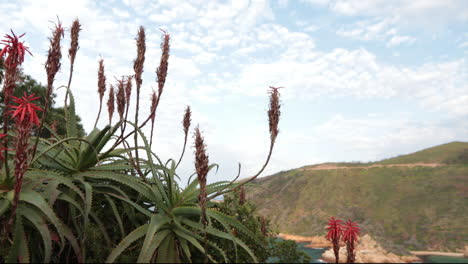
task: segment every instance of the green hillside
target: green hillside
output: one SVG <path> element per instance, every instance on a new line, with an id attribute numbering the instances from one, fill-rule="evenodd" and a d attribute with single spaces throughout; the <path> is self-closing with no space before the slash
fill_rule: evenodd
<path id="1" fill-rule="evenodd" d="M 256 180 L 257 187 L 249 188 L 248 199 L 259 207 L 260 212 L 271 219 L 281 232 L 307 236 L 324 234 L 326 222 L 331 216 L 358 221 L 361 225 L 364 233 L 369 233 L 387 249 L 399 253 L 404 249 L 413 250 L 454 250 L 468 244 L 468 163 L 466 159 L 468 151 L 468 143 L 460 142 L 453 142 L 407 155 L 382 161 L 381 164 L 413 163 L 446 163 L 445 165 L 433 168 L 420 166 L 408 167 L 353 168 L 356 164 L 344 169 L 320 170 L 304 170 L 305 167 L 283 172 Z"/>
<path id="2" fill-rule="evenodd" d="M 412 163 L 433 163 L 456 164 L 468 164 L 468 142 L 453 142 L 449 143 L 422 150 L 414 153 L 384 160 L 377 163 L 382 164 L 389 164 Z"/>

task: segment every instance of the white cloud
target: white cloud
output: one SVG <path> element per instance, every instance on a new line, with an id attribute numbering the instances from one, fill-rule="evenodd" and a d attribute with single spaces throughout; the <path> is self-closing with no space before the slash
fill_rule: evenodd
<path id="1" fill-rule="evenodd" d="M 112 12 L 118 17 L 123 18 L 129 18 L 130 16 L 130 15 L 128 11 L 117 8 L 112 8 Z"/>
<path id="2" fill-rule="evenodd" d="M 466 41 L 462 43 L 457 47 L 462 48 L 467 48 L 468 46 L 468 41 Z"/>
<path id="3" fill-rule="evenodd" d="M 402 116 L 400 117 L 396 116 L 356 118 L 346 118 L 338 114 L 318 127 L 316 133 L 322 137 L 322 142 L 332 142 L 336 146 L 342 146 L 338 152 L 347 154 L 342 156 L 344 161 L 359 160 L 364 161 L 377 160 L 406 153 L 414 152 L 418 150 L 439 144 L 450 142 L 457 138 L 463 137 L 468 131 L 463 126 L 449 127 L 433 122 L 423 121 L 414 121 Z"/>
<path id="4" fill-rule="evenodd" d="M 464 97 L 468 91 L 468 85 L 466 81 L 466 63 L 463 59 L 449 62 L 435 63 L 430 63 L 415 67 L 396 67 L 379 62 L 375 55 L 364 49 L 354 50 L 336 49 L 327 53 L 316 53 L 306 61 L 292 60 L 288 57 L 267 63 L 259 63 L 247 64 L 242 67 L 238 78 L 234 81 L 224 85 L 235 92 L 255 96 L 264 95 L 264 89 L 270 85 L 285 86 L 284 95 L 293 98 L 313 98 L 324 95 L 331 96 L 346 96 L 372 98 L 408 98 L 417 102 L 420 106 L 432 111 L 440 111 L 456 116 L 468 114 Z M 302 48 L 298 48 L 298 54 Z M 290 52 L 285 50 L 285 54 Z"/>
<path id="5" fill-rule="evenodd" d="M 416 41 L 415 37 L 403 35 L 399 34 L 399 30 L 397 28 L 397 18 L 386 18 L 382 19 L 375 19 L 365 20 L 359 21 L 353 24 L 342 27 L 335 34 L 345 37 L 367 41 L 382 41 L 387 43 L 387 46 L 397 46 L 404 43 L 408 44 L 412 44 Z"/>
<path id="6" fill-rule="evenodd" d="M 325 5 L 329 4 L 330 0 L 302 0 L 300 1 L 316 5 Z"/>
<path id="7" fill-rule="evenodd" d="M 100 54 L 105 59 L 107 79 L 133 73 L 133 61 L 136 55 L 135 36 L 139 25 L 146 25 L 147 52 L 141 103 L 141 116 L 148 115 L 150 90 L 157 87 L 154 72 L 159 62 L 161 33 L 158 28 L 168 29 L 172 37 L 168 79 L 156 120 L 155 150 L 165 159 L 179 156 L 183 136 L 180 123 L 185 105 L 192 104 L 194 123 L 199 123 L 204 131 L 213 162 L 219 162 L 226 173 L 210 179 L 224 179 L 233 177 L 238 161 L 242 162 L 246 177 L 255 172 L 264 159 L 268 144 L 268 132 L 265 113 L 267 86 L 286 86 L 281 90 L 285 120 L 297 119 L 288 112 L 287 104 L 309 102 L 326 97 L 342 97 L 352 101 L 358 98 L 381 98 L 408 100 L 429 115 L 433 113 L 461 119 L 467 116 L 468 92 L 466 59 L 453 59 L 410 66 L 388 64 L 366 48 L 323 50 L 314 37 L 326 29 L 322 24 L 306 20 L 297 22 L 298 30 L 280 24 L 268 0 L 239 0 L 207 3 L 201 0 L 171 1 L 124 0 L 124 5 L 100 1 L 76 1 L 70 4 L 55 0 L 44 4 L 40 1 L 25 1 L 15 4 L 0 5 L 0 10 L 8 24 L 0 23 L 0 30 L 6 32 L 10 27 L 28 31 L 28 42 L 34 54 L 25 64 L 25 71 L 44 83 L 45 75 L 43 68 L 51 25 L 57 13 L 67 27 L 78 14 L 83 25 L 72 88 L 75 94 L 79 113 L 88 132 L 93 125 L 98 102 L 96 94 L 97 63 Z M 462 134 L 436 123 L 413 122 L 404 118 L 384 118 L 371 116 L 364 118 L 347 118 L 337 115 L 317 128 L 305 128 L 303 123 L 296 128 L 287 123 L 282 127 L 272 162 L 266 174 L 285 169 L 323 161 L 341 159 L 367 159 L 396 154 L 440 140 L 450 140 Z M 307 2 L 329 8 L 341 14 L 358 15 L 362 20 L 336 30 L 340 35 L 365 41 L 375 40 L 394 45 L 393 54 L 400 54 L 397 45 L 414 42 L 416 37 L 402 29 L 412 12 L 418 20 L 437 9 L 444 13 L 435 15 L 436 20 L 452 14 L 462 14 L 463 6 L 452 1 L 447 2 L 449 8 L 443 10 L 432 1 L 428 3 L 417 1 L 408 7 L 399 6 L 390 1 L 380 2 L 381 8 L 372 1 L 307 0 Z M 68 35 L 63 43 L 63 66 L 56 82 L 57 86 L 66 83 L 68 76 L 68 61 L 65 54 L 69 42 Z M 330 149 L 337 149 L 344 143 L 363 151 L 363 156 L 340 156 Z M 240 97 L 242 104 L 234 107 L 235 113 L 224 118 L 214 117 L 217 112 L 226 112 L 226 101 Z M 186 160 L 182 165 L 182 175 L 193 171 L 191 150 L 187 149 Z M 223 128 L 234 119 L 242 120 L 238 125 L 243 129 Z M 338 142 L 331 147 L 322 143 L 324 135 L 328 135 L 327 142 Z M 457 41 L 462 49 L 466 45 L 464 38 Z M 311 146 L 319 146 L 317 152 L 309 152 Z M 101 125 L 107 122 L 107 114 L 103 114 Z M 381 130 L 383 135 L 372 138 L 375 132 Z M 257 112 L 251 113 L 245 109 L 251 106 Z M 401 143 L 408 148 L 392 148 Z M 60 103 L 64 92 L 60 90 L 58 99 Z M 449 20 L 466 21 L 459 17 Z M 346 136 L 352 139 L 343 143 Z"/>
<path id="8" fill-rule="evenodd" d="M 284 8 L 288 6 L 288 0 L 278 0 L 278 3 L 279 7 Z"/>
<path id="9" fill-rule="evenodd" d="M 410 44 L 414 43 L 414 42 L 416 39 L 412 37 L 408 36 L 402 36 L 396 35 L 398 36 L 393 36 L 390 40 L 387 45 L 390 46 L 396 46 L 405 43 Z"/>
<path id="10" fill-rule="evenodd" d="M 385 17 L 389 18 L 398 17 L 398 24 L 407 27 L 420 27 L 432 31 L 436 29 L 443 30 L 451 23 L 464 22 L 468 22 L 468 2 L 461 0 L 447 0 L 443 1 L 437 0 L 411 0 L 413 1 L 397 0 L 390 1 L 384 0 L 303 0 L 314 5 L 324 6 L 328 6 L 332 11 L 342 15 L 350 16 L 369 17 Z"/>
<path id="11" fill-rule="evenodd" d="M 310 22 L 303 20 L 298 20 L 300 21 L 296 21 L 296 25 L 301 28 L 302 28 L 303 31 L 308 32 L 314 32 L 321 28 L 320 27 L 316 25 L 310 23 Z"/>

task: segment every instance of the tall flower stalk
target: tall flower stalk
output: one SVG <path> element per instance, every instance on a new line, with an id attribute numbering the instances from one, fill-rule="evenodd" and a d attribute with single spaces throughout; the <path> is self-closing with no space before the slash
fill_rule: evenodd
<path id="1" fill-rule="evenodd" d="M 162 30 L 163 32 L 163 41 L 161 45 L 162 53 L 159 66 L 156 71 L 158 84 L 158 92 L 159 96 L 162 94 L 166 79 L 167 75 L 168 67 L 168 61 L 169 57 L 170 45 L 169 47 L 170 36 L 166 31 Z"/>
<path id="2" fill-rule="evenodd" d="M 41 122 L 41 127 L 46 117 L 50 104 L 51 96 L 53 92 L 53 84 L 55 80 L 55 76 L 61 67 L 61 59 L 62 55 L 61 50 L 61 40 L 64 36 L 64 30 L 62 26 L 59 20 L 56 26 L 50 39 L 50 43 L 47 60 L 45 64 L 45 67 L 47 75 L 47 95 L 46 93 L 44 112 Z"/>
<path id="3" fill-rule="evenodd" d="M 119 84 L 122 83 L 123 87 L 123 92 L 121 92 L 120 99 L 124 99 L 124 101 L 120 102 L 121 105 L 124 106 L 124 113 L 122 121 L 121 134 L 116 141 L 116 145 L 119 141 L 119 139 L 122 139 L 124 135 L 127 126 L 128 114 L 130 106 L 131 101 L 132 85 L 133 75 L 128 75 L 130 76 L 122 76 L 121 80 L 118 80 Z M 119 105 L 119 103 L 119 95 L 117 95 L 117 101 Z"/>
<path id="4" fill-rule="evenodd" d="M 185 151 L 187 140 L 189 130 L 191 123 L 191 111 L 190 106 L 187 106 L 185 111 L 183 120 L 182 122 L 184 134 L 184 143 L 181 155 L 177 164 L 176 167 L 178 167 L 183 157 Z"/>
<path id="5" fill-rule="evenodd" d="M 336 263 L 339 263 L 339 242 L 343 231 L 343 227 L 341 224 L 342 220 L 333 218 L 329 219 L 328 226 L 325 228 L 329 231 L 328 232 L 326 236 L 327 240 L 331 241 L 333 245 L 333 249 L 335 256 Z"/>
<path id="6" fill-rule="evenodd" d="M 152 146 L 153 140 L 154 126 L 156 114 L 156 105 L 158 97 L 155 91 L 153 91 L 151 98 L 151 105 L 150 110 L 151 124 L 150 141 L 150 146 Z"/>
<path id="7" fill-rule="evenodd" d="M 0 53 L 0 60 L 5 56 L 3 63 L 5 70 L 5 76 L 3 90 L 4 100 L 4 104 L 6 108 L 10 103 L 11 97 L 13 94 L 16 84 L 17 77 L 19 70 L 19 68 L 24 61 L 24 58 L 27 51 L 30 55 L 31 54 L 26 46 L 19 39 L 25 35 L 16 36 L 12 30 L 10 35 L 6 34 L 5 37 L 0 43 L 3 47 Z M 8 136 L 3 141 L 4 161 L 4 165 L 7 179 L 9 179 L 8 154 L 7 150 L 8 148 Z M 3 132 L 6 136 L 8 134 L 9 116 L 6 110 L 4 110 L 3 117 Z"/>
<path id="8" fill-rule="evenodd" d="M 122 120 L 123 122 L 126 105 L 125 89 L 126 83 L 124 82 L 126 82 L 124 77 L 122 77 L 119 81 L 118 79 L 117 89 L 117 93 L 116 97 L 117 101 L 117 111 L 119 115 L 120 119 L 121 122 Z"/>
<path id="9" fill-rule="evenodd" d="M 102 109 L 102 103 L 103 99 L 106 89 L 106 78 L 104 70 L 104 63 L 103 59 L 100 59 L 99 61 L 98 76 L 98 84 L 99 104 L 99 109 L 98 113 L 94 126 L 94 128 L 96 128 L 98 120 L 99 120 Z"/>
<path id="10" fill-rule="evenodd" d="M 169 43 L 170 39 L 170 35 L 166 31 L 162 30 L 163 33 L 161 47 L 162 52 L 159 65 L 156 70 L 157 79 L 158 87 L 158 91 L 157 96 L 153 91 L 150 117 L 152 122 L 151 137 L 150 141 L 152 144 L 152 138 L 154 127 L 154 122 L 157 108 L 159 104 L 160 99 L 163 92 L 168 70 L 168 60 L 170 51 L 170 47 Z"/>
<path id="11" fill-rule="evenodd" d="M 125 89 L 126 107 L 124 120 L 128 120 L 128 112 L 130 107 L 132 90 L 132 84 L 133 76 L 127 76 L 125 85 Z M 124 133 L 126 128 L 126 122 L 124 122 L 122 132 L 122 137 Z"/>
<path id="12" fill-rule="evenodd" d="M 208 156 L 206 153 L 206 146 L 200 132 L 199 127 L 195 128 L 195 165 L 197 176 L 199 182 L 200 188 L 200 193 L 198 197 L 198 203 L 201 208 L 202 212 L 201 220 L 204 225 L 206 225 L 206 208 L 207 196 L 206 189 L 207 177 L 209 165 L 209 161 Z"/>
<path id="13" fill-rule="evenodd" d="M 205 229 L 208 222 L 207 223 L 206 213 L 207 193 L 206 188 L 207 180 L 207 176 L 209 169 L 209 161 L 208 156 L 206 153 L 206 146 L 200 132 L 199 127 L 197 127 L 194 134 L 195 140 L 195 165 L 197 176 L 199 182 L 200 188 L 200 192 L 198 198 L 198 203 L 201 209 L 201 221 Z M 206 252 L 207 248 L 207 235 L 205 231 L 204 236 L 204 247 Z M 205 264 L 207 261 L 207 252 L 205 254 Z"/>
<path id="14" fill-rule="evenodd" d="M 164 86 L 167 74 L 168 66 L 168 62 L 170 47 L 169 43 L 170 39 L 170 35 L 167 32 L 163 31 L 163 41 L 161 45 L 162 53 L 159 66 L 156 70 L 158 86 L 158 92 L 156 98 L 155 104 L 152 104 L 151 108 L 151 112 L 147 119 L 139 125 L 138 124 L 138 129 L 142 129 L 150 120 L 154 121 L 155 114 L 164 89 Z M 118 138 L 110 149 L 114 149 L 117 146 L 125 141 L 129 136 L 136 134 L 136 128 L 124 136 L 123 135 Z"/>
<path id="15" fill-rule="evenodd" d="M 114 88 L 111 84 L 109 91 L 109 95 L 107 105 L 109 117 L 109 125 L 113 124 L 112 123 L 112 120 L 113 114 L 115 110 L 115 104 Z"/>
<path id="16" fill-rule="evenodd" d="M 16 154 L 14 162 L 15 162 L 15 174 L 14 197 L 12 205 L 12 212 L 9 224 L 10 225 L 14 222 L 15 217 L 23 180 L 23 177 L 28 167 L 28 162 L 30 151 L 29 141 L 33 127 L 34 126 L 39 126 L 39 119 L 36 111 L 41 111 L 43 110 L 32 102 L 40 97 L 34 97 L 34 94 L 28 95 L 25 94 L 20 98 L 12 96 L 13 100 L 17 105 L 10 105 L 12 117 L 15 121 L 15 128 L 17 135 L 15 144 Z"/>
<path id="17" fill-rule="evenodd" d="M 279 89 L 283 87 L 276 87 L 270 86 L 270 96 L 270 100 L 269 109 L 267 113 L 268 115 L 269 126 L 270 138 L 270 146 L 268 155 L 265 162 L 259 171 L 253 176 L 242 182 L 243 186 L 244 185 L 256 179 L 264 170 L 268 164 L 272 155 L 273 150 L 279 131 L 278 127 L 281 113 L 280 109 L 281 107 L 280 100 L 280 96 Z M 208 201 L 212 199 L 223 194 L 230 192 L 228 188 L 234 184 L 240 176 L 240 163 L 239 165 L 239 171 L 237 176 L 223 189 L 213 194 L 208 197 Z"/>
<path id="18" fill-rule="evenodd" d="M 70 61 L 70 70 L 68 84 L 67 86 L 68 88 L 65 95 L 65 109 L 67 109 L 68 93 L 69 93 L 68 89 L 70 89 L 74 68 L 74 64 L 77 52 L 79 48 L 79 33 L 81 30 L 81 23 L 80 25 L 79 20 L 78 18 L 73 21 L 70 34 L 71 38 L 70 48 L 69 49 L 68 54 Z"/>
<path id="19" fill-rule="evenodd" d="M 140 26 L 138 33 L 137 39 L 137 57 L 134 62 L 135 81 L 136 85 L 136 105 L 135 122 L 135 126 L 138 127 L 139 102 L 140 98 L 140 90 L 142 82 L 142 76 L 145 58 L 146 44 L 146 39 L 144 27 Z M 139 160 L 138 148 L 135 149 L 135 154 L 137 170 L 139 170 L 139 164 L 138 160 Z M 134 135 L 134 141 L 135 147 L 139 146 L 138 145 L 138 135 L 136 132 Z"/>
<path id="20" fill-rule="evenodd" d="M 62 26 L 60 21 L 58 21 L 52 34 L 52 37 L 48 39 L 50 40 L 48 55 L 45 65 L 47 76 L 47 87 L 45 99 L 44 111 L 42 115 L 40 124 L 37 130 L 39 134 L 42 128 L 47 117 L 48 113 L 51 103 L 51 98 L 53 91 L 53 86 L 57 72 L 61 69 L 61 60 L 62 56 L 61 49 L 61 40 L 64 36 L 64 29 Z M 35 142 L 32 153 L 33 152 L 32 156 L 34 157 L 36 152 L 39 140 L 37 136 Z M 65 111 L 67 110 L 65 107 Z"/>

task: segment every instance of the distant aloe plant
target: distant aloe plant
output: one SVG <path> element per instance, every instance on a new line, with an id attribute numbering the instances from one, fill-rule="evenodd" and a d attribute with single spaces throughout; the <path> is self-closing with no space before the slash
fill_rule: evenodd
<path id="1" fill-rule="evenodd" d="M 355 254 L 356 256 L 355 247 L 355 242 L 359 241 L 358 240 L 358 237 L 360 230 L 357 223 L 352 221 L 348 219 L 344 226 L 343 235 L 343 240 L 346 244 L 347 248 L 347 263 L 354 263 L 355 261 Z"/>
<path id="2" fill-rule="evenodd" d="M 279 131 L 280 105 L 278 88 L 271 87 L 270 106 L 268 113 L 270 132 L 270 149 L 266 160 L 257 174 L 239 183 L 240 171 L 234 180 L 208 184 L 207 175 L 218 165 L 209 163 L 206 147 L 199 127 L 195 131 L 195 169 L 197 177 L 191 177 L 186 188 L 182 188 L 177 181 L 178 176 L 176 171 L 184 155 L 191 123 L 191 110 L 188 106 L 185 111 L 182 126 L 185 137 L 182 152 L 177 160 L 162 161 L 151 149 L 153 130 L 157 109 L 163 92 L 169 66 L 169 34 L 163 31 L 161 62 L 156 71 L 158 88 L 152 95 L 149 116 L 139 121 L 139 101 L 146 47 L 144 27 L 140 27 L 137 36 L 137 55 L 133 67 L 135 74 L 122 77 L 115 86 L 110 86 L 108 102 L 109 123 L 103 128 L 96 127 L 101 116 L 102 102 L 107 87 L 103 61 L 99 60 L 98 79 L 99 109 L 93 130 L 86 136 L 79 136 L 74 96 L 70 88 L 75 60 L 79 46 L 80 23 L 76 18 L 71 27 L 71 45 L 69 51 L 70 67 L 65 99 L 66 135 L 62 137 L 56 133 L 53 125 L 45 122 L 51 104 L 55 78 L 61 66 L 61 41 L 65 35 L 60 20 L 53 30 L 46 63 L 47 89 L 44 109 L 40 109 L 32 102 L 38 98 L 26 94 L 21 98 L 12 97 L 18 70 L 28 50 L 16 35 L 8 35 L 0 55 L 0 60 L 5 56 L 4 105 L 14 112 L 4 110 L 2 155 L 3 169 L 0 175 L 0 262 L 87 262 L 91 260 L 99 262 L 129 261 L 146 262 L 191 262 L 193 253 L 203 254 L 208 262 L 228 262 L 226 252 L 211 238 L 232 243 L 237 253 L 237 247 L 245 251 L 255 263 L 257 258 L 248 245 L 231 231 L 236 230 L 260 245 L 254 233 L 234 217 L 220 212 L 212 200 L 217 197 L 243 187 L 261 174 L 269 162 Z M 133 80 L 136 85 L 136 114 L 134 122 L 127 119 Z M 49 140 L 34 135 L 44 127 L 53 136 Z M 91 241 L 90 230 L 97 230 L 104 241 Z M 90 246 L 96 242 L 106 249 L 96 257 L 97 251 Z M 151 124 L 150 141 L 142 131 L 150 120 Z M 9 120 L 15 120 L 14 131 L 8 131 Z M 115 109 L 119 116 L 119 121 L 111 122 Z M 128 140 L 132 135 L 134 139 L 133 146 Z"/>
<path id="3" fill-rule="evenodd" d="M 339 263 L 339 242 L 342 234 L 343 228 L 341 224 L 342 220 L 336 219 L 333 217 L 329 220 L 327 228 L 328 232 L 326 236 L 327 240 L 331 241 L 332 242 L 336 263 Z"/>
<path id="4" fill-rule="evenodd" d="M 347 251 L 347 259 L 346 263 L 354 263 L 356 254 L 355 249 L 355 242 L 357 242 L 360 230 L 357 223 L 349 220 L 343 225 L 342 224 L 343 220 L 332 218 L 329 220 L 327 228 L 328 232 L 326 236 L 327 240 L 331 241 L 333 246 L 333 250 L 335 257 L 336 263 L 339 263 L 339 251 L 340 247 L 339 244 L 340 240 L 346 243 Z"/>

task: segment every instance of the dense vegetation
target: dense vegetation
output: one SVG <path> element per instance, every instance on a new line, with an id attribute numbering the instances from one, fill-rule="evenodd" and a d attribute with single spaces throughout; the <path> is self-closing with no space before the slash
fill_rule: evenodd
<path id="1" fill-rule="evenodd" d="M 35 80 L 30 76 L 24 73 L 20 70 L 17 77 L 18 79 L 17 85 L 13 93 L 13 96 L 20 97 L 25 93 L 30 94 L 34 94 L 41 97 L 37 101 L 37 105 L 42 108 L 44 108 L 45 104 L 44 98 L 48 89 L 43 85 Z M 52 94 L 52 97 L 50 109 L 50 113 L 47 115 L 45 123 L 51 125 L 55 133 L 62 137 L 66 136 L 65 117 L 65 111 L 64 107 L 56 107 L 55 102 L 56 94 Z M 86 134 L 81 123 L 81 118 L 76 114 L 78 134 L 81 138 Z M 43 127 L 38 135 L 43 138 L 50 138 L 51 134 L 49 130 Z M 2 61 L 0 57 L 0 87 L 3 85 L 2 80 L 4 70 Z M 3 113 L 4 107 L 0 107 L 0 124 L 3 124 Z M 4 99 L 3 91 L 0 91 L 0 104 L 3 105 Z"/>
<path id="2" fill-rule="evenodd" d="M 206 145 L 198 127 L 191 129 L 191 110 L 188 106 L 183 116 L 182 129 L 184 135 L 183 150 L 179 157 L 163 162 L 151 148 L 154 122 L 159 102 L 163 94 L 169 63 L 170 35 L 163 31 L 160 63 L 157 69 L 157 91 L 153 91 L 149 116 L 139 120 L 140 92 L 146 47 L 144 27 L 140 27 L 136 39 L 137 52 L 132 74 L 125 75 L 113 85 L 107 84 L 103 60 L 99 61 L 98 76 L 99 113 L 95 122 L 101 117 L 104 94 L 108 91 L 107 109 L 109 123 L 104 127 L 96 127 L 87 135 L 82 131 L 75 109 L 75 100 L 70 87 L 81 28 L 80 22 L 76 19 L 70 29 L 70 47 L 67 52 L 70 63 L 69 79 L 63 108 L 55 116 L 54 100 L 55 78 L 60 69 L 62 54 L 61 42 L 66 32 L 59 21 L 53 31 L 46 63 L 47 84 L 42 86 L 21 72 L 21 65 L 29 52 L 20 39 L 24 35 L 6 35 L 0 57 L 4 59 L 2 75 L 3 94 L 0 169 L 0 262 L 244 262 L 264 261 L 282 250 L 284 243 L 277 243 L 270 236 L 274 234 L 266 219 L 257 217 L 255 208 L 237 194 L 263 172 L 269 161 L 277 138 L 280 113 L 279 91 L 271 86 L 268 115 L 270 138 L 269 154 L 258 172 L 246 181 L 238 182 L 239 174 L 231 181 L 207 183 L 207 175 L 218 165 L 209 163 Z M 179 185 L 178 165 L 184 156 L 188 135 L 193 131 L 194 138 L 195 171 L 185 188 Z M 287 246 L 293 259 L 308 260 L 294 247 Z M 127 117 L 130 106 L 135 107 L 135 119 Z M 151 135 L 143 134 L 142 129 L 151 123 Z M 219 203 L 216 199 L 224 195 L 227 202 Z M 130 100 L 132 93 L 136 93 L 136 103 Z M 58 120 L 62 129 L 52 123 Z"/>
<path id="3" fill-rule="evenodd" d="M 358 221 L 364 233 L 368 233 L 389 250 L 403 253 L 405 249 L 420 250 L 453 250 L 461 248 L 468 243 L 468 163 L 465 159 L 468 148 L 468 142 L 453 142 L 407 155 L 382 161 L 382 164 L 444 162 L 440 167 L 392 167 L 352 168 L 358 165 L 353 164 L 347 168 L 324 170 L 305 170 L 306 167 L 283 172 L 255 180 L 259 188 L 250 188 L 247 193 L 249 198 L 258 208 L 260 213 L 271 220 L 282 232 L 307 236 L 324 234 L 323 224 L 332 216 Z M 339 167 L 347 165 L 343 162 Z"/>

